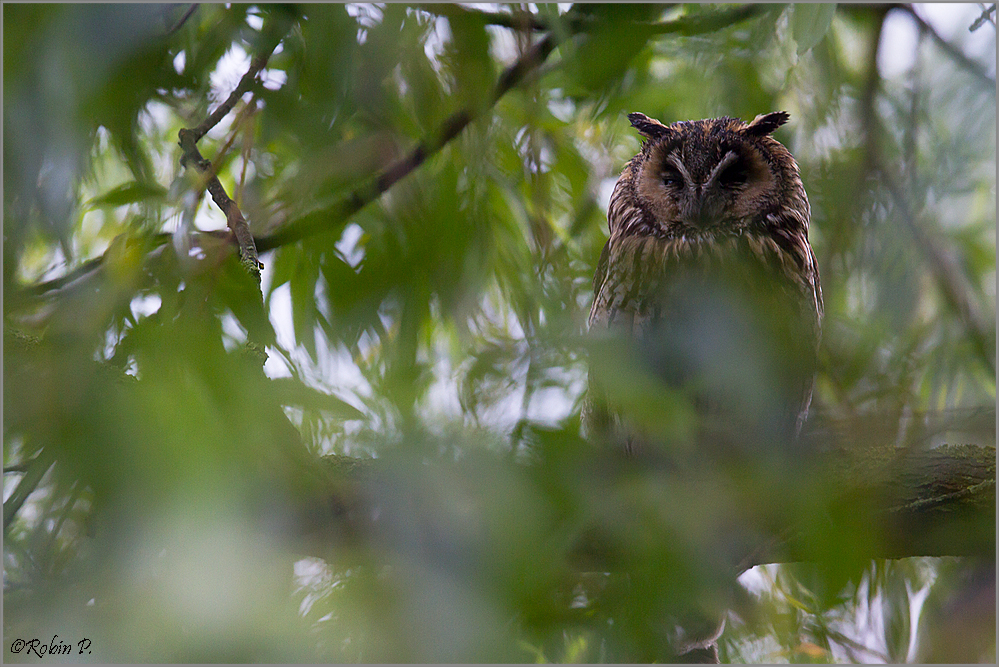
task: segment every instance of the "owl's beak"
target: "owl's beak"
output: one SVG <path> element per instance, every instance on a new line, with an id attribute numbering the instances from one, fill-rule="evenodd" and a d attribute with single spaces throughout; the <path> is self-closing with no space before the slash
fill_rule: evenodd
<path id="1" fill-rule="evenodd" d="M 683 222 L 690 226 L 698 228 L 705 228 L 713 226 L 720 222 L 721 214 L 718 204 L 719 197 L 715 196 L 713 182 L 702 185 L 689 186 L 682 211 Z"/>
<path id="2" fill-rule="evenodd" d="M 726 169 L 739 158 L 735 152 L 729 151 L 724 157 L 713 169 L 703 184 L 689 184 L 683 214 L 684 222 L 688 225 L 702 229 L 718 225 L 723 222 L 725 205 L 725 197 L 719 184 L 719 179 Z"/>

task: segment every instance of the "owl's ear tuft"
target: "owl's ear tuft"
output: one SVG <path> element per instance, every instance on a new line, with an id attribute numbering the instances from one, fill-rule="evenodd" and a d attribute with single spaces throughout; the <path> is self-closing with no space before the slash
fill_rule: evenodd
<path id="1" fill-rule="evenodd" d="M 649 139 L 656 139 L 665 135 L 669 132 L 669 128 L 658 121 L 650 118 L 642 113 L 635 112 L 627 115 L 632 126 L 638 130 L 640 134 Z"/>
<path id="2" fill-rule="evenodd" d="M 745 128 L 744 133 L 749 136 L 754 136 L 759 137 L 769 135 L 788 121 L 790 117 L 789 113 L 782 111 L 759 115 Z"/>

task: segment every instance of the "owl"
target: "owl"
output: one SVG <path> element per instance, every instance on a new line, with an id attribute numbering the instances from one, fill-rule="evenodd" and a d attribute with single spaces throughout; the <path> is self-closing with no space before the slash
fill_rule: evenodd
<path id="1" fill-rule="evenodd" d="M 749 123 L 728 117 L 664 124 L 637 112 L 627 116 L 645 140 L 639 153 L 626 164 L 611 195 L 608 213 L 609 235 L 593 280 L 594 296 L 589 316 L 590 332 L 616 335 L 628 342 L 640 367 L 670 389 L 685 392 L 702 422 L 702 431 L 725 429 L 730 438 L 700 438 L 707 443 L 722 441 L 728 448 L 783 452 L 795 441 L 810 405 L 823 306 L 816 260 L 808 240 L 809 204 L 794 157 L 770 135 L 790 118 L 786 111 L 760 115 Z M 584 406 L 584 426 L 589 435 L 617 440 L 632 452 L 656 438 L 618 413 L 591 368 L 590 394 Z"/>
<path id="2" fill-rule="evenodd" d="M 605 363 L 601 376 L 591 359 L 589 388 L 582 415 L 585 434 L 592 439 L 621 445 L 633 461 L 644 462 L 643 455 L 665 454 L 670 468 L 725 464 L 742 474 L 755 465 L 779 485 L 781 464 L 798 453 L 798 434 L 810 405 L 823 306 L 816 260 L 808 240 L 809 205 L 794 157 L 770 135 L 790 118 L 786 112 L 774 112 L 747 122 L 727 117 L 666 125 L 637 112 L 628 119 L 645 139 L 640 152 L 626 164 L 610 198 L 608 218 L 610 236 L 602 252 L 593 281 L 594 296 L 589 316 L 590 334 L 623 345 L 631 365 L 625 374 Z M 724 626 L 724 605 L 711 596 L 663 612 L 659 627 L 665 630 L 666 662 L 718 662 L 716 641 Z M 698 553 L 727 569 L 741 548 L 737 518 L 698 513 L 699 498 L 679 510 L 702 524 Z M 698 423 L 679 448 L 656 428 L 670 421 L 649 413 L 676 411 L 677 396 L 683 397 Z M 724 596 L 725 581 L 714 592 Z"/>

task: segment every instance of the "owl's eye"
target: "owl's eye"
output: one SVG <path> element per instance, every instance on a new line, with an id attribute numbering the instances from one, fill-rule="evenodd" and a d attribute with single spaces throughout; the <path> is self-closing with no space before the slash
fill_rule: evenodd
<path id="1" fill-rule="evenodd" d="M 718 182 L 724 187 L 735 187 L 743 185 L 747 182 L 749 174 L 745 163 L 741 160 L 737 160 L 726 167 L 718 177 Z"/>
<path id="2" fill-rule="evenodd" d="M 671 187 L 679 187 L 683 185 L 684 181 L 682 176 L 678 170 L 670 166 L 666 166 L 663 171 L 662 180 L 665 185 Z"/>

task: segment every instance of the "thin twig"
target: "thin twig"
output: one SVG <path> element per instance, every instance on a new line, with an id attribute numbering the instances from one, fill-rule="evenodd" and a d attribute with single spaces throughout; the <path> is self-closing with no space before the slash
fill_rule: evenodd
<path id="1" fill-rule="evenodd" d="M 994 90 L 996 85 L 996 80 L 988 75 L 979 64 L 966 55 L 960 48 L 944 39 L 932 26 L 919 16 L 911 5 L 906 4 L 898 7 L 907 12 L 917 23 L 922 30 L 926 31 L 941 49 L 950 56 L 964 69 L 970 73 L 978 80 Z"/>
<path id="2" fill-rule="evenodd" d="M 220 168 L 240 131 L 243 127 L 247 119 L 256 109 L 257 103 L 257 99 L 254 95 L 250 100 L 237 114 L 232 124 L 232 128 L 226 141 L 216 155 L 212 163 L 212 172 L 217 174 Z"/>
<path id="3" fill-rule="evenodd" d="M 49 555 L 48 561 L 51 568 L 54 560 L 51 556 L 55 553 L 56 541 L 61 530 L 67 519 L 74 509 L 77 501 L 80 497 L 82 493 L 82 487 L 78 479 L 72 483 L 67 500 L 59 513 L 59 517 L 56 521 L 49 534 L 48 545 L 40 552 Z M 46 511 L 44 516 L 50 516 L 50 511 Z M 48 524 L 47 520 L 40 525 Z"/>
<path id="4" fill-rule="evenodd" d="M 102 255 L 82 262 L 79 266 L 65 274 L 36 284 L 25 288 L 16 297 L 30 298 L 38 297 L 63 288 L 90 273 L 100 268 L 104 260 L 104 255 Z M 9 298 L 16 295 L 8 295 Z"/>
<path id="5" fill-rule="evenodd" d="M 180 19 L 167 31 L 166 35 L 169 36 L 173 34 L 179 30 L 193 14 L 199 6 L 199 3 L 192 3 Z"/>
<path id="6" fill-rule="evenodd" d="M 518 30 L 543 31 L 551 29 L 550 25 L 542 18 L 532 13 L 515 9 L 511 13 L 489 12 L 462 6 L 451 3 L 416 3 L 413 7 L 447 19 L 462 17 L 474 18 L 486 25 L 494 25 Z"/>
<path id="7" fill-rule="evenodd" d="M 967 286 L 960 269 L 955 262 L 923 228 L 916 219 L 916 214 L 909 206 L 907 198 L 896 180 L 882 164 L 875 165 L 883 183 L 899 210 L 898 216 L 910 232 L 917 246 L 929 263 L 931 270 L 947 301 L 954 310 L 969 333 L 976 351 L 992 376 L 996 375 L 996 363 L 993 354 L 995 341 L 985 320 L 976 303 L 969 297 Z"/>
<path id="8" fill-rule="evenodd" d="M 274 42 L 270 47 L 252 59 L 250 67 L 240 80 L 236 87 L 224 102 L 217 107 L 202 123 L 192 130 L 194 141 L 198 141 L 227 115 L 246 92 L 250 90 L 260 72 L 266 65 L 278 42 Z"/>
<path id="9" fill-rule="evenodd" d="M 245 180 L 253 144 L 253 133 L 252 128 L 242 131 L 243 139 L 242 162 L 239 180 L 236 185 L 234 198 L 238 204 L 242 201 L 242 197 L 244 190 Z M 244 110 L 250 117 L 256 110 L 256 100 L 254 97 Z M 237 126 L 242 129 L 243 125 L 237 118 Z"/>
<path id="10" fill-rule="evenodd" d="M 49 296 L 100 270 L 105 260 L 105 254 L 84 262 L 73 270 L 63 275 L 25 288 L 12 295 L 5 295 L 8 300 L 8 308 L 15 310 L 25 303 Z M 153 235 L 148 243 L 151 251 L 171 241 L 173 235 L 169 233 L 159 233 Z M 228 238 L 228 232 L 217 230 L 201 230 L 196 234 L 222 240 Z"/>
<path id="11" fill-rule="evenodd" d="M 884 653 L 872 648 L 870 648 L 840 632 L 826 627 L 825 629 L 830 639 L 851 650 L 854 656 L 859 652 L 865 652 L 879 660 L 887 664 L 892 662 L 891 657 Z"/>
<path id="12" fill-rule="evenodd" d="M 865 158 L 864 167 L 859 175 L 861 184 L 873 169 L 873 165 L 878 147 L 875 101 L 881 80 L 878 63 L 883 30 L 889 8 L 885 7 L 871 8 L 875 16 L 875 22 L 869 46 L 866 69 L 866 76 L 861 94 L 860 107 L 862 130 L 864 134 Z"/>
<path id="13" fill-rule="evenodd" d="M 969 32 L 974 32 L 986 23 L 991 23 L 995 27 L 996 23 L 992 16 L 992 15 L 996 10 L 996 3 L 986 6 L 983 2 L 978 5 L 982 8 L 982 13 L 972 24 L 969 28 Z"/>
<path id="14" fill-rule="evenodd" d="M 28 468 L 9 497 L 3 502 L 3 528 L 5 534 L 13 520 L 29 496 L 34 492 L 47 472 L 55 462 L 54 457 L 44 448 L 36 457 L 29 462 Z"/>

